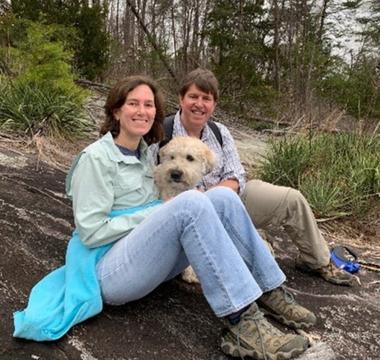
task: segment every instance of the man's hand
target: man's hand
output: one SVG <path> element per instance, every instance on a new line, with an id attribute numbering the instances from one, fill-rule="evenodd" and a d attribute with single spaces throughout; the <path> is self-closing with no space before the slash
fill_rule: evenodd
<path id="1" fill-rule="evenodd" d="M 240 188 L 239 183 L 237 180 L 233 179 L 227 179 L 222 181 L 216 185 L 214 186 L 223 186 L 228 187 L 234 191 L 234 192 L 238 193 Z"/>

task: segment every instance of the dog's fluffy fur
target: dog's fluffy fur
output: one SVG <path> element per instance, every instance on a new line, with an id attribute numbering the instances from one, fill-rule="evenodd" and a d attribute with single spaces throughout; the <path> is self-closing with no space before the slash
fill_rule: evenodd
<path id="1" fill-rule="evenodd" d="M 209 147 L 200 140 L 192 137 L 175 137 L 169 143 L 162 147 L 159 153 L 160 163 L 155 169 L 154 175 L 156 184 L 159 190 L 162 199 L 167 200 L 186 190 L 193 189 L 199 183 L 203 176 L 212 171 L 216 163 L 215 154 L 209 148 Z"/>
<path id="2" fill-rule="evenodd" d="M 155 182 L 160 192 L 160 195 L 163 200 L 168 200 L 173 197 L 184 191 L 192 189 L 199 183 L 203 176 L 212 171 L 216 164 L 216 159 L 215 155 L 209 148 L 209 147 L 200 140 L 192 137 L 175 137 L 169 143 L 162 147 L 159 153 L 160 163 L 155 169 L 154 174 Z M 182 274 L 183 280 L 190 283 L 200 283 L 196 275 L 190 265 Z"/>

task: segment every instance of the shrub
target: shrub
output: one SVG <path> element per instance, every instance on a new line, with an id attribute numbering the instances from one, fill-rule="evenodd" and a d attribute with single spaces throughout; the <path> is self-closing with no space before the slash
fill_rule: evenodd
<path id="1" fill-rule="evenodd" d="M 77 97 L 78 104 L 82 103 L 87 94 L 74 83 L 74 73 L 71 66 L 73 55 L 69 51 L 65 49 L 63 43 L 56 39 L 56 27 L 51 25 L 45 25 L 29 22 L 26 37 L 17 44 L 20 60 L 24 65 L 24 70 L 19 74 L 16 81 L 27 82 L 36 86 L 54 90 L 60 90 L 62 94 L 73 95 Z"/>
<path id="2" fill-rule="evenodd" d="M 27 82 L 18 82 L 14 84 L 8 83 L 1 83 L 0 90 L 2 94 L 0 98 L 0 129 L 13 131 L 23 134 L 29 134 L 32 136 L 37 133 L 60 138 L 72 140 L 83 136 L 84 134 L 93 129 L 93 125 L 84 114 L 82 106 L 78 104 L 75 94 L 64 94 L 59 88 L 55 89 L 34 85 Z"/>
<path id="3" fill-rule="evenodd" d="M 376 81 L 378 77 L 376 67 L 378 63 L 378 58 L 367 58 L 363 56 L 351 68 L 346 64 L 341 64 L 339 71 L 337 66 L 316 83 L 317 93 L 321 96 L 340 105 L 346 109 L 348 113 L 359 119 L 363 117 L 377 119 L 380 115 L 380 93 L 378 85 Z"/>
<path id="4" fill-rule="evenodd" d="M 30 134 L 42 133 L 49 136 L 71 138 L 82 136 L 94 126 L 84 117 L 83 106 L 87 93 L 74 83 L 75 76 L 71 68 L 72 54 L 65 49 L 63 43 L 57 40 L 56 27 L 39 24 L 28 21 L 21 21 L 26 25 L 25 36 L 16 43 L 14 47 L 9 47 L 8 52 L 12 57 L 12 61 L 7 61 L 12 70 L 12 78 L 3 77 L 1 81 L 2 95 L 0 102 L 0 128 Z"/>
<path id="5" fill-rule="evenodd" d="M 61 29 L 64 28 L 60 35 L 64 37 L 68 46 L 74 52 L 74 61 L 80 74 L 91 80 L 101 75 L 107 67 L 109 59 L 109 55 L 110 39 L 106 31 L 107 7 L 106 1 L 103 5 L 95 2 L 90 3 L 86 1 L 72 1 L 50 0 L 49 1 L 13 0 L 11 4 L 12 11 L 18 19 L 26 19 L 37 22 L 42 21 L 46 24 L 59 24 Z"/>
<path id="6" fill-rule="evenodd" d="M 270 151 L 261 165 L 259 172 L 263 180 L 282 185 L 298 188 L 306 197 L 317 216 L 330 217 L 339 217 L 354 214 L 364 214 L 372 198 L 379 199 L 380 187 L 380 141 L 378 137 L 369 137 L 352 134 L 322 134 L 309 139 L 302 137 L 286 139 L 271 143 Z"/>

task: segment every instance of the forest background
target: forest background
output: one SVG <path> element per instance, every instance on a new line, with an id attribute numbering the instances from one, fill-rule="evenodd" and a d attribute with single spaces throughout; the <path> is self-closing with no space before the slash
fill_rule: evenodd
<path id="1" fill-rule="evenodd" d="M 32 137 L 41 136 L 74 139 L 88 132 L 93 126 L 84 113 L 84 105 L 89 92 L 80 86 L 85 80 L 109 85 L 127 75 L 139 73 L 149 74 L 159 82 L 165 91 L 170 104 L 174 102 L 178 81 L 185 73 L 199 66 L 212 69 L 220 80 L 221 96 L 219 107 L 247 125 L 257 129 L 270 127 L 273 131 L 284 125 L 292 129 L 291 135 L 273 142 L 271 152 L 258 174 L 265 180 L 298 188 L 305 193 L 317 215 L 332 218 L 366 214 L 374 205 L 378 207 L 380 188 L 379 146 L 380 108 L 380 4 L 378 0 L 235 0 L 87 0 L 0 0 L 0 130 Z M 343 121 L 344 129 L 350 132 L 341 132 L 336 125 Z"/>

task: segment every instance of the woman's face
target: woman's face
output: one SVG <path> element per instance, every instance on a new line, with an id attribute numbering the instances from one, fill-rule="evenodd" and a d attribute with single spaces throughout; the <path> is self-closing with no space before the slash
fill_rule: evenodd
<path id="1" fill-rule="evenodd" d="M 154 95 L 151 89 L 148 85 L 143 84 L 136 87 L 136 88 L 129 92 L 123 105 L 123 106 L 114 112 L 115 118 L 120 121 L 120 132 L 117 138 L 123 142 L 131 140 L 139 139 L 150 131 L 154 121 L 156 113 L 155 100 Z"/>

